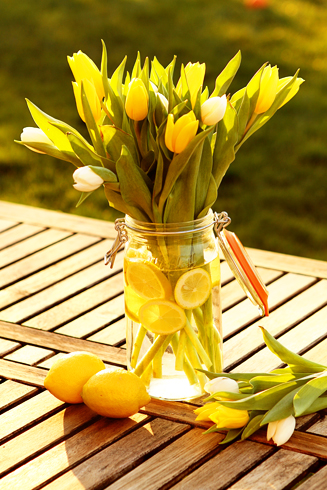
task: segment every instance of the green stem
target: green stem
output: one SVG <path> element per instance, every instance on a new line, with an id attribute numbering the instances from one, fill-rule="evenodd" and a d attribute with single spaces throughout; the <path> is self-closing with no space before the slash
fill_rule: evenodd
<path id="1" fill-rule="evenodd" d="M 161 346 L 161 347 L 155 355 L 153 359 L 152 365 L 153 367 L 153 377 L 156 378 L 162 378 L 162 361 L 163 351 L 162 347 L 164 346 Z M 156 340 L 159 336 L 160 335 L 156 335 Z"/>
<path id="2" fill-rule="evenodd" d="M 134 372 L 136 375 L 141 376 L 145 370 L 149 365 L 152 361 L 154 357 L 164 343 L 167 337 L 167 335 L 160 335 L 154 342 L 151 347 L 145 354 L 141 360 L 140 360 L 135 369 Z"/>
<path id="3" fill-rule="evenodd" d="M 176 355 L 175 366 L 176 371 L 183 371 L 184 356 L 186 343 L 187 339 L 187 335 L 184 328 L 180 332 L 180 333 Z"/>
<path id="4" fill-rule="evenodd" d="M 185 326 L 185 330 L 189 338 L 203 362 L 209 371 L 211 371 L 213 366 L 212 367 L 212 362 L 206 352 L 195 333 L 190 323 L 187 318 L 187 320 Z"/>
<path id="5" fill-rule="evenodd" d="M 197 353 L 194 347 L 189 338 L 188 338 L 186 343 L 187 355 L 189 359 L 192 364 L 193 368 L 198 369 L 202 369 L 202 366 Z M 197 373 L 202 393 L 204 390 L 204 386 L 207 380 L 206 376 L 202 373 L 201 372 L 197 372 Z"/>
<path id="6" fill-rule="evenodd" d="M 184 352 L 183 369 L 189 381 L 190 385 L 197 384 L 199 381 L 197 376 L 194 370 L 192 365 L 185 355 L 185 353 Z M 171 340 L 171 343 L 175 356 L 177 355 L 178 343 L 178 337 L 176 332 Z"/>
<path id="7" fill-rule="evenodd" d="M 147 329 L 142 325 L 140 325 L 140 326 L 137 333 L 133 347 L 133 350 L 131 358 L 131 367 L 134 368 L 136 366 L 140 351 L 143 341 L 147 332 Z"/>

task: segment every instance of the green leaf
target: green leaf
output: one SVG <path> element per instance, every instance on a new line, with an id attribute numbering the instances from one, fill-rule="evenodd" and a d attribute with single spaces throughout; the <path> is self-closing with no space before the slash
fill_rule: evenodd
<path id="1" fill-rule="evenodd" d="M 251 436 L 254 433 L 261 428 L 261 424 L 262 420 L 265 415 L 265 413 L 261 413 L 257 414 L 259 412 L 255 411 L 251 413 L 251 417 L 250 420 L 244 429 L 242 433 L 241 440 L 244 440 Z"/>
<path id="2" fill-rule="evenodd" d="M 327 367 L 320 364 L 315 363 L 306 359 L 299 355 L 294 353 L 285 347 L 272 336 L 271 336 L 267 330 L 262 327 L 260 327 L 262 331 L 265 343 L 270 350 L 283 362 L 291 367 L 293 372 L 300 372 L 315 373 L 320 372 L 327 369 Z"/>
<path id="3" fill-rule="evenodd" d="M 77 156 L 83 164 L 88 166 L 91 165 L 97 165 L 100 163 L 102 166 L 102 161 L 100 157 L 95 153 L 90 145 L 85 145 L 84 141 L 72 133 L 67 133 L 67 137 L 69 140 L 72 148 Z"/>
<path id="4" fill-rule="evenodd" d="M 244 428 L 241 428 L 237 429 L 230 429 L 228 432 L 226 436 L 219 444 L 226 444 L 234 440 L 242 433 L 243 429 Z"/>
<path id="5" fill-rule="evenodd" d="M 301 388 L 301 386 L 297 386 L 296 388 L 287 394 L 278 401 L 266 414 L 261 423 L 261 425 L 264 425 L 274 421 L 281 420 L 291 415 L 294 415 L 293 400 L 295 395 Z"/>
<path id="6" fill-rule="evenodd" d="M 132 156 L 127 147 L 123 145 L 120 158 L 118 160 L 116 166 L 121 191 L 121 195 L 124 201 L 130 206 L 135 207 L 141 210 L 141 212 L 147 216 L 146 221 L 153 221 L 153 216 L 151 202 L 151 194 L 147 185 L 144 180 L 143 175 L 144 174 L 136 164 Z"/>
<path id="7" fill-rule="evenodd" d="M 241 62 L 241 52 L 239 51 L 228 63 L 224 69 L 216 79 L 215 88 L 210 97 L 217 96 L 221 96 L 226 93 L 238 70 Z"/>
<path id="8" fill-rule="evenodd" d="M 135 219 L 142 221 L 147 221 L 147 216 L 138 208 L 127 204 L 122 198 L 120 193 L 115 191 L 110 188 L 111 184 L 105 184 L 104 185 L 106 197 L 110 206 L 116 209 L 124 214 L 127 214 Z"/>
<path id="9" fill-rule="evenodd" d="M 108 182 L 113 183 L 118 182 L 117 176 L 112 172 L 109 169 L 97 166 L 90 165 L 90 167 L 93 171 L 95 173 L 99 176 L 106 182 Z"/>
<path id="10" fill-rule="evenodd" d="M 206 202 L 208 197 L 208 190 L 210 186 L 210 182 L 212 178 L 212 173 L 213 159 L 209 140 L 207 137 L 204 141 L 202 151 L 200 166 L 196 180 L 194 183 L 195 187 L 195 195 L 194 218 L 196 218 L 202 212 L 205 207 Z M 217 192 L 214 201 L 215 202 L 217 196 Z"/>
<path id="11" fill-rule="evenodd" d="M 218 373 L 213 373 L 213 372 L 197 368 L 197 371 L 203 372 L 210 380 L 213 379 L 221 377 L 225 377 L 238 381 L 248 381 L 255 377 L 262 376 L 269 376 L 269 373 L 224 373 L 226 372 Z M 270 375 L 273 376 L 275 375 Z"/>
<path id="12" fill-rule="evenodd" d="M 163 210 L 166 200 L 171 192 L 174 185 L 188 163 L 193 154 L 196 150 L 202 143 L 207 136 L 213 129 L 213 127 L 196 135 L 182 152 L 174 156 L 169 166 L 164 185 L 161 194 L 159 201 L 159 210 L 161 214 Z M 194 214 L 194 207 L 193 212 Z"/>
<path id="13" fill-rule="evenodd" d="M 90 191 L 92 192 L 82 192 L 80 196 L 79 200 L 76 205 L 76 208 L 80 206 L 94 191 Z"/>
<path id="14" fill-rule="evenodd" d="M 137 150 L 135 146 L 135 142 L 132 136 L 120 129 L 115 126 L 107 125 L 100 127 L 103 137 L 103 142 L 106 148 L 106 149 L 112 160 L 117 161 L 120 157 L 123 146 L 126 146 L 133 159 L 135 164 L 139 165 L 139 159 Z"/>
<path id="15" fill-rule="evenodd" d="M 74 153 L 72 149 L 69 141 L 67 137 L 61 130 L 56 128 L 52 123 L 65 124 L 40 110 L 37 106 L 27 99 L 26 99 L 28 107 L 33 118 L 38 127 L 43 131 L 62 154 L 70 162 L 77 166 L 81 165 L 79 160 Z M 72 128 L 69 129 L 73 132 L 76 131 Z"/>
<path id="16" fill-rule="evenodd" d="M 261 392 L 251 395 L 246 398 L 242 400 L 232 401 L 220 401 L 221 404 L 228 407 L 243 410 L 270 410 L 280 399 L 293 390 L 298 386 L 306 382 L 301 380 L 296 380 L 278 385 Z"/>
<path id="17" fill-rule="evenodd" d="M 298 392 L 295 396 L 293 403 L 296 417 L 300 416 L 306 410 L 310 407 L 315 400 L 327 390 L 327 374 L 326 372 L 311 380 L 304 385 Z"/>
<path id="18" fill-rule="evenodd" d="M 206 402 L 213 400 L 217 400 L 220 398 L 225 398 L 231 400 L 240 400 L 244 399 L 248 397 L 248 394 L 236 393 L 232 392 L 228 392 L 220 391 L 222 392 L 218 392 L 214 393 L 205 399 L 203 400 Z"/>
<path id="19" fill-rule="evenodd" d="M 237 124 L 237 116 L 236 112 L 228 102 L 224 118 L 217 124 L 217 132 L 213 154 L 213 166 L 212 173 L 218 189 L 223 178 L 231 163 L 234 161 L 235 157 L 234 147 L 237 142 L 238 135 Z"/>
<path id="20" fill-rule="evenodd" d="M 106 157 L 105 151 L 99 130 L 98 126 L 94 119 L 84 88 L 82 80 L 81 85 L 81 97 L 83 109 L 86 125 L 94 147 L 95 151 L 100 155 Z"/>
<path id="21" fill-rule="evenodd" d="M 319 411 L 327 408 L 327 396 L 322 396 L 318 398 L 311 404 L 311 406 L 306 409 L 306 410 L 302 412 L 302 416 L 307 415 L 313 413 L 315 413 Z"/>
<path id="22" fill-rule="evenodd" d="M 28 144 L 18 140 L 14 140 L 15 143 L 17 143 L 22 146 L 33 148 L 46 154 L 52 157 L 72 163 L 67 157 L 64 153 L 60 152 L 57 148 L 51 147 L 45 143 L 28 143 Z M 73 163 L 78 167 L 79 167 L 81 162 L 77 163 L 78 159 L 76 159 L 76 163 Z"/>
<path id="23" fill-rule="evenodd" d="M 285 373 L 283 374 L 276 374 L 275 376 L 271 376 L 271 375 L 255 377 L 250 380 L 250 383 L 253 387 L 254 393 L 270 388 L 279 384 L 295 380 L 304 378 L 308 380 L 312 378 L 314 375 L 309 376 L 305 374 L 304 376 L 293 373 Z"/>
<path id="24" fill-rule="evenodd" d="M 101 40 L 102 44 L 102 50 L 101 69 L 102 79 L 105 92 L 106 99 L 108 98 L 110 87 L 109 89 L 109 84 L 107 68 L 107 51 L 105 43 L 103 40 Z"/>
<path id="25" fill-rule="evenodd" d="M 138 78 L 140 77 L 141 69 L 141 60 L 140 51 L 139 53 L 138 51 L 137 56 L 132 72 L 131 78 Z"/>
<path id="26" fill-rule="evenodd" d="M 121 98 L 122 98 L 123 93 L 122 88 L 122 84 L 123 76 L 127 59 L 126 55 L 123 60 L 119 66 L 117 68 L 113 74 L 110 81 L 110 84 L 115 94 Z"/>
<path id="27" fill-rule="evenodd" d="M 211 172 L 210 176 L 210 180 L 206 196 L 206 199 L 201 212 L 195 217 L 200 218 L 201 218 L 205 216 L 209 210 L 217 200 L 217 195 L 218 191 L 215 179 Z"/>

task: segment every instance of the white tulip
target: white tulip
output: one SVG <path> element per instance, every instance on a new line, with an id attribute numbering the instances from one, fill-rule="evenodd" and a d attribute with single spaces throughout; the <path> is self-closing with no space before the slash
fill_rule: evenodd
<path id="1" fill-rule="evenodd" d="M 209 125 L 214 125 L 221 120 L 224 116 L 226 110 L 227 104 L 227 99 L 225 94 L 221 97 L 212 97 L 208 99 L 202 104 L 201 109 L 201 119 L 204 124 Z"/>
<path id="2" fill-rule="evenodd" d="M 272 438 L 275 444 L 278 446 L 285 444 L 289 440 L 293 433 L 295 428 L 296 420 L 294 416 L 290 415 L 289 417 L 276 421 L 269 423 L 267 429 L 267 442 Z"/>
<path id="3" fill-rule="evenodd" d="M 239 388 L 238 383 L 234 380 L 229 378 L 223 377 L 219 377 L 214 379 L 213 379 L 206 383 L 204 387 L 204 390 L 208 393 L 213 394 L 219 392 L 226 392 L 239 393 Z"/>
<path id="4" fill-rule="evenodd" d="M 21 134 L 21 141 L 30 149 L 35 152 L 45 154 L 45 152 L 35 149 L 28 145 L 28 143 L 32 144 L 34 143 L 38 144 L 39 143 L 46 145 L 49 147 L 57 149 L 53 144 L 52 142 L 42 130 L 38 128 L 32 127 L 26 127 Z"/>
<path id="5" fill-rule="evenodd" d="M 75 183 L 73 186 L 76 190 L 83 192 L 90 192 L 95 190 L 103 184 L 104 180 L 94 172 L 91 168 L 87 166 L 77 168 L 73 174 L 73 176 Z"/>

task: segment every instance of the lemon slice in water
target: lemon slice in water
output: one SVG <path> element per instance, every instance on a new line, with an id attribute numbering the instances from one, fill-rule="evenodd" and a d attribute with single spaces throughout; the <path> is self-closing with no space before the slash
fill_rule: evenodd
<path id="1" fill-rule="evenodd" d="M 177 304 L 185 309 L 193 309 L 198 307 L 205 303 L 205 302 L 210 296 L 212 285 L 210 275 L 208 272 L 201 268 L 196 268 L 184 273 L 177 281 L 174 293 Z"/>
<path id="2" fill-rule="evenodd" d="M 141 322 L 147 329 L 156 334 L 165 335 L 177 332 L 185 326 L 186 320 L 185 312 L 176 303 L 165 300 L 151 300 L 141 307 L 139 311 L 139 317 Z"/>
<path id="3" fill-rule="evenodd" d="M 166 276 L 154 265 L 150 263 L 138 262 L 129 262 L 127 267 L 126 274 L 127 283 L 134 291 L 138 295 L 146 300 L 170 298 L 172 295 L 172 288 Z"/>

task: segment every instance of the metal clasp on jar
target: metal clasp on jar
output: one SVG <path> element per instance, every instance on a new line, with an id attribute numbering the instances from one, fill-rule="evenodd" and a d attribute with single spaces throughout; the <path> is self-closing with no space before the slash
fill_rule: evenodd
<path id="1" fill-rule="evenodd" d="M 109 265 L 112 269 L 118 251 L 119 251 L 128 240 L 128 237 L 126 229 L 125 220 L 124 218 L 120 218 L 115 220 L 115 228 L 117 232 L 117 235 L 111 248 L 104 256 L 104 261 L 105 265 Z"/>

